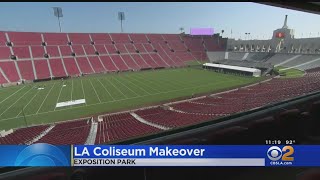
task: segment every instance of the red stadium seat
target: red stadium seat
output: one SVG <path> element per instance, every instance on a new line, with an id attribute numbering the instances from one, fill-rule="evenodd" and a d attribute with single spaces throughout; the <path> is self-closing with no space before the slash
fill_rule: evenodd
<path id="1" fill-rule="evenodd" d="M 63 60 L 67 71 L 69 75 L 73 76 L 78 75 L 80 75 L 81 74 L 76 63 L 75 59 L 73 58 L 64 58 Z"/>
<path id="2" fill-rule="evenodd" d="M 49 45 L 66 45 L 68 44 L 68 40 L 67 35 L 66 33 L 43 33 L 44 39 L 48 46 Z"/>
<path id="3" fill-rule="evenodd" d="M 50 78 L 50 73 L 48 65 L 48 61 L 46 59 L 43 59 L 39 60 L 34 60 L 35 67 L 37 75 L 37 78 L 40 79 L 45 79 Z"/>
<path id="4" fill-rule="evenodd" d="M 67 76 L 67 75 L 64 69 L 61 59 L 49 59 L 50 66 L 52 70 L 52 73 L 54 77 L 63 77 Z"/>
<path id="5" fill-rule="evenodd" d="M 89 63 L 89 60 L 85 57 L 77 57 L 76 59 L 80 69 L 82 73 L 89 74 L 94 73 L 94 72 Z"/>
<path id="6" fill-rule="evenodd" d="M 33 80 L 35 79 L 33 66 L 32 65 L 32 61 L 28 60 L 24 60 L 26 61 L 17 61 L 18 67 L 19 67 L 22 78 L 22 79 L 29 80 Z"/>

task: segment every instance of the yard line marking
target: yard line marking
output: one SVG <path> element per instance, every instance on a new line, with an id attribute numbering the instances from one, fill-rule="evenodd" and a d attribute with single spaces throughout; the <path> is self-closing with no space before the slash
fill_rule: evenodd
<path id="1" fill-rule="evenodd" d="M 2 103 L 9 98 L 20 91 L 21 90 L 25 88 L 26 87 L 28 86 L 25 86 L 21 88 L 20 89 L 9 96 L 0 102 L 0 105 Z"/>
<path id="2" fill-rule="evenodd" d="M 135 99 L 138 98 L 151 96 L 161 94 L 166 94 L 168 93 L 180 91 L 189 89 L 193 89 L 201 87 L 206 87 L 206 86 L 214 84 L 217 85 L 221 83 L 225 83 L 226 81 L 218 83 L 209 83 L 198 86 L 184 88 L 176 90 L 172 90 L 164 92 L 151 94 L 152 95 L 146 95 L 138 96 L 127 98 L 112 101 L 97 103 L 88 105 L 88 106 L 92 106 L 96 105 L 112 103 L 113 102 L 117 102 L 131 99 Z M 55 111 L 50 111 L 39 113 L 40 114 L 45 114 L 55 112 L 68 110 L 73 109 L 82 108 L 85 106 L 78 106 L 68 109 L 59 109 Z M 10 119 L 16 119 L 14 118 L 7 118 L 5 119 L 0 119 L 0 123 L 2 121 L 12 120 Z M 36 114 L 29 114 L 31 115 L 26 115 L 26 117 L 38 115 Z M 231 80 L 228 82 L 233 82 L 236 80 Z M 223 90 L 222 92 L 224 92 Z M 146 107 L 148 107 L 147 105 Z M 120 110 L 119 112 L 121 112 Z"/>
<path id="3" fill-rule="evenodd" d="M 57 99 L 56 104 L 58 103 L 62 90 L 64 86 L 64 81 L 62 85 L 63 86 L 61 86 L 59 94 Z M 56 110 L 56 106 L 55 105 L 54 112 Z"/>
<path id="4" fill-rule="evenodd" d="M 140 96 L 138 94 L 129 88 L 125 85 L 119 81 L 116 79 L 118 78 L 114 78 L 115 80 L 127 88 L 129 90 L 135 94 L 137 95 L 135 96 Z"/>
<path id="5" fill-rule="evenodd" d="M 138 79 L 142 79 L 148 81 L 153 84 L 156 84 L 151 81 L 143 78 L 137 75 L 136 76 Z M 158 90 L 157 89 L 153 88 L 152 87 L 147 85 L 147 86 L 152 89 L 157 91 L 158 92 L 162 92 Z M 137 80 L 132 77 L 131 76 L 132 79 L 141 83 L 145 85 L 147 84 L 145 84 L 143 83 L 138 80 Z M 141 78 L 139 78 L 139 77 L 140 77 Z"/>
<path id="6" fill-rule="evenodd" d="M 55 82 L 49 91 L 44 100 L 41 104 L 39 108 L 36 113 L 37 115 L 38 113 L 42 107 L 48 96 L 51 92 L 51 91 L 55 85 L 57 83 Z"/>
<path id="7" fill-rule="evenodd" d="M 87 99 L 85 97 L 84 86 L 83 88 L 82 78 L 81 80 L 81 84 L 83 93 L 84 99 Z M 86 106 L 87 106 L 87 102 L 85 101 Z"/>
<path id="8" fill-rule="evenodd" d="M 0 117 L 8 110 L 22 98 L 26 95 L 24 94 L 26 94 L 31 90 L 32 90 L 34 86 L 31 88 L 25 93 L 17 100 L 10 106 L 4 111 L 0 114 Z"/>
<path id="9" fill-rule="evenodd" d="M 72 98 L 73 94 L 73 80 L 72 78 L 72 82 L 71 95 L 71 100 L 73 100 L 73 96 Z"/>
<path id="10" fill-rule="evenodd" d="M 22 108 L 25 109 L 32 101 L 37 95 L 40 91 L 39 89 L 36 94 L 35 92 L 35 94 L 32 98 L 27 104 L 28 105 L 26 105 Z M 15 117 L 18 117 L 22 112 L 21 110 L 20 113 Z"/>
<path id="11" fill-rule="evenodd" d="M 108 78 L 105 79 L 109 82 L 110 82 L 111 85 L 116 89 L 124 96 L 127 98 L 128 98 L 122 91 L 115 86 L 114 85 Z"/>
<path id="12" fill-rule="evenodd" d="M 101 103 L 101 101 L 96 91 L 96 90 L 93 85 L 91 79 L 89 79 L 90 82 L 92 87 L 93 87 L 95 93 L 98 98 L 100 103 Z"/>
<path id="13" fill-rule="evenodd" d="M 103 86 L 106 91 L 110 96 L 112 99 L 113 100 L 115 100 L 108 90 L 107 89 L 101 82 L 99 78 L 98 79 L 98 80 L 102 86 Z"/>
<path id="14" fill-rule="evenodd" d="M 148 94 L 150 94 L 150 93 L 141 87 L 141 88 L 135 84 L 133 83 L 129 80 L 130 81 L 126 80 L 127 81 L 137 87 L 142 90 Z M 125 79 L 124 77 L 123 79 Z M 122 77 L 121 76 L 121 78 L 122 78 Z"/>

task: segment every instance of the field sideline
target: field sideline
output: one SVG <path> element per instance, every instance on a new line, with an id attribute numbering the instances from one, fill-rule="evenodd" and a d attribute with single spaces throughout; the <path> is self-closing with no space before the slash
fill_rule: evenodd
<path id="1" fill-rule="evenodd" d="M 63 81 L 57 80 L 10 87 L 0 89 L 0 130 L 25 126 L 25 120 L 29 125 L 36 124 L 47 123 L 83 117 L 99 113 L 105 113 L 118 110 L 134 108 L 138 106 L 147 105 L 176 98 L 190 96 L 193 94 L 211 92 L 259 81 L 261 78 L 244 77 L 222 74 L 204 70 L 191 68 L 183 68 L 181 69 L 167 69 L 152 71 L 128 72 L 116 74 L 96 75 L 78 78 L 67 79 Z M 85 104 L 56 108 L 57 102 L 63 102 L 78 99 L 87 99 Z M 38 90 L 39 86 L 45 89 Z"/>

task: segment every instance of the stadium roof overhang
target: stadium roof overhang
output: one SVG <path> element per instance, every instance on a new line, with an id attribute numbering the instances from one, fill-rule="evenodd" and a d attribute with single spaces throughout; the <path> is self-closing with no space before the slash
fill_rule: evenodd
<path id="1" fill-rule="evenodd" d="M 320 14 L 320 2 L 310 2 L 298 1 L 294 2 L 288 1 L 284 1 L 280 2 L 260 2 L 258 3 L 268 5 L 284 8 L 301 11 L 310 13 L 319 14 Z"/>

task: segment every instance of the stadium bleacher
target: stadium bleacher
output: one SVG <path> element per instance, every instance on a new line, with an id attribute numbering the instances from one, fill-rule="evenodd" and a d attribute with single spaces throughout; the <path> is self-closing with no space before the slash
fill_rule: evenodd
<path id="1" fill-rule="evenodd" d="M 279 102 L 320 90 L 320 78 L 319 67 L 312 70 L 308 70 L 306 75 L 299 78 L 285 79 L 273 78 L 267 81 L 246 87 L 240 88 L 230 91 L 199 98 L 166 104 L 164 106 L 152 107 L 145 109 L 140 109 L 132 111 L 140 118 L 135 117 L 129 113 L 125 112 L 121 112 L 112 114 L 102 115 L 102 120 L 98 122 L 95 139 L 95 144 L 111 143 L 160 132 L 174 128 L 178 128 L 220 118 L 225 116 L 260 107 L 273 103 Z M 16 143 L 26 143 L 42 134 L 42 136 L 37 142 L 46 142 L 56 144 L 85 143 L 89 135 L 92 122 L 87 119 L 76 121 L 69 121 L 65 123 L 59 123 L 52 125 L 45 125 L 35 126 L 28 128 L 17 129 L 12 133 L 4 137 L 0 137 L 1 144 Z M 285 125 L 287 120 L 296 121 L 301 118 L 299 110 L 291 110 L 271 117 L 253 121 L 248 124 L 241 125 L 241 128 L 230 128 L 230 130 L 218 131 L 208 137 L 206 141 L 200 143 L 221 143 L 222 138 L 224 143 L 231 142 L 226 140 L 229 136 L 224 134 L 242 134 L 246 133 L 259 134 L 255 137 L 266 138 L 265 131 L 269 131 L 269 127 L 275 126 L 278 129 Z M 293 123 L 287 131 L 288 137 L 293 137 L 299 139 L 302 135 L 293 129 L 300 125 Z M 317 110 L 310 110 L 310 116 L 317 117 Z M 50 127 L 54 127 L 44 135 L 43 132 Z M 276 124 L 272 123 L 274 120 L 278 120 Z M 279 132 L 275 130 L 274 137 Z M 30 133 L 29 138 L 24 134 Z M 250 143 L 256 143 L 256 141 L 250 141 Z"/>
<path id="2" fill-rule="evenodd" d="M 80 75 L 81 74 L 76 63 L 75 59 L 73 58 L 64 58 L 63 60 L 67 71 L 70 76 Z"/>
<path id="3" fill-rule="evenodd" d="M 43 59 L 39 60 L 35 60 L 34 62 L 37 75 L 37 78 L 40 79 L 47 79 L 51 77 L 50 72 L 48 65 L 48 61 L 46 59 Z"/>

